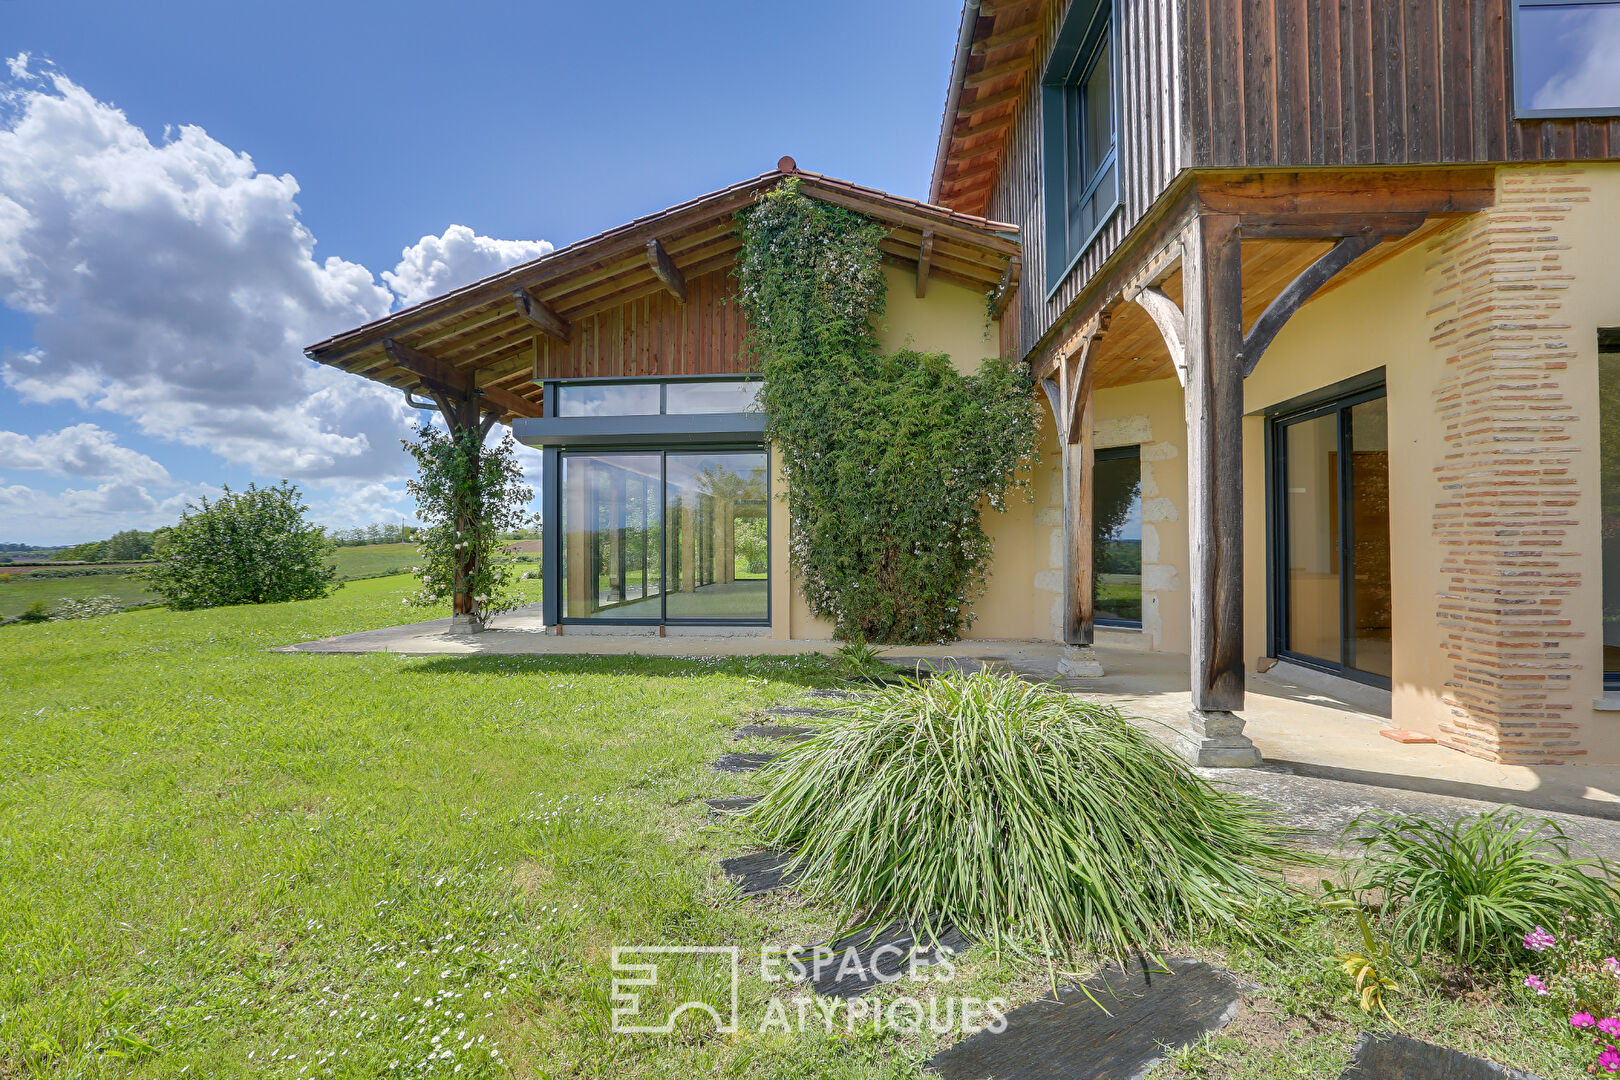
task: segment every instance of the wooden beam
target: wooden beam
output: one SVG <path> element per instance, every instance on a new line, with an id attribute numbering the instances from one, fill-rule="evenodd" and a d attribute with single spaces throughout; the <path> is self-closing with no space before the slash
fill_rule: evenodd
<path id="1" fill-rule="evenodd" d="M 1057 427 L 1063 482 L 1063 639 L 1068 645 L 1089 646 L 1094 642 L 1094 426 L 1093 411 L 1094 385 L 1093 338 L 1088 338 L 1077 355 L 1065 359 L 1058 371 L 1059 379 L 1041 379 Z"/>
<path id="2" fill-rule="evenodd" d="M 932 262 L 935 236 L 932 230 L 925 230 L 922 234 L 920 253 L 917 262 L 915 294 L 919 300 L 925 297 L 928 278 Z"/>
<path id="3" fill-rule="evenodd" d="M 513 290 L 513 296 L 519 316 L 549 336 L 563 343 L 569 343 L 571 330 L 570 324 L 546 304 L 536 298 L 523 287 Z"/>
<path id="4" fill-rule="evenodd" d="M 479 389 L 478 394 L 490 403 L 498 407 L 503 414 L 530 417 L 537 417 L 542 415 L 539 405 L 509 390 L 494 386 L 486 386 Z"/>
<path id="5" fill-rule="evenodd" d="M 1005 46 L 1029 41 L 1033 39 L 1038 31 L 1038 27 L 1033 21 L 1015 26 L 1011 29 L 996 33 L 972 43 L 970 50 L 971 54 L 983 54 Z"/>
<path id="6" fill-rule="evenodd" d="M 1358 235 L 1345 237 L 1298 275 L 1266 308 L 1243 338 L 1239 358 L 1244 378 L 1252 374 L 1264 353 L 1288 319 L 1326 283 L 1356 260 L 1376 248 L 1383 240 L 1382 236 L 1370 231 Z"/>
<path id="7" fill-rule="evenodd" d="M 801 190 L 823 201 L 847 207 L 879 221 L 935 231 L 939 236 L 962 241 L 971 246 L 1004 254 L 1017 255 L 1021 250 L 1019 238 L 1002 233 L 989 233 L 954 223 L 949 214 L 938 211 L 914 210 L 889 204 L 873 205 L 832 187 L 819 185 L 809 176 L 800 179 Z"/>
<path id="8" fill-rule="evenodd" d="M 1209 719 L 1201 714 L 1234 714 L 1244 706 L 1243 615 L 1243 379 L 1237 356 L 1242 344 L 1242 285 L 1241 244 L 1235 216 L 1207 214 L 1194 218 L 1183 245 L 1183 281 L 1186 327 L 1188 450 L 1188 532 L 1191 550 L 1191 689 L 1194 714 L 1200 724 Z M 1202 732 L 1215 739 L 1228 734 L 1212 725 Z"/>
<path id="9" fill-rule="evenodd" d="M 1021 73 L 1032 68 L 1034 59 L 1027 54 L 992 65 L 988 65 L 978 72 L 967 74 L 963 81 L 964 88 L 975 87 L 1010 74 Z"/>
<path id="10" fill-rule="evenodd" d="M 1187 382 L 1187 319 L 1181 307 L 1158 287 L 1148 287 L 1137 291 L 1129 298 L 1149 315 L 1163 338 L 1179 381 L 1185 386 Z"/>
<path id="11" fill-rule="evenodd" d="M 1425 212 L 1406 213 L 1346 213 L 1293 215 L 1283 219 L 1246 214 L 1241 221 L 1244 240 L 1285 239 L 1333 239 L 1370 231 L 1389 238 L 1403 236 L 1420 227 L 1428 216 Z"/>
<path id="12" fill-rule="evenodd" d="M 1015 254 L 1009 258 L 996 291 L 994 306 L 996 318 L 1000 319 L 1019 285 L 1021 274 L 1021 258 Z"/>
<path id="13" fill-rule="evenodd" d="M 395 365 L 426 380 L 460 394 L 468 394 L 472 389 L 472 382 L 467 374 L 444 362 L 404 343 L 387 337 L 383 342 L 384 350 Z"/>
<path id="14" fill-rule="evenodd" d="M 988 95 L 969 102 L 959 104 L 958 111 L 959 117 L 969 117 L 979 112 L 1007 102 L 1017 102 L 1025 95 L 1025 89 L 1021 86 Z"/>
<path id="15" fill-rule="evenodd" d="M 654 274 L 679 303 L 684 305 L 687 299 L 685 279 L 657 238 L 647 240 L 646 249 L 649 264 Z"/>
<path id="16" fill-rule="evenodd" d="M 1010 127 L 1014 121 L 1016 114 L 1009 113 L 989 119 L 976 121 L 966 118 L 957 121 L 952 130 L 952 138 L 965 139 L 979 135 L 986 134 Z"/>

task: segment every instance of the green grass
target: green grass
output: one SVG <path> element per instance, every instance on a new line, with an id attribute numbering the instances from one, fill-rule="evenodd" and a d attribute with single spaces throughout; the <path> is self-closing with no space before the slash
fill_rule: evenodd
<path id="1" fill-rule="evenodd" d="M 43 601 L 53 607 L 63 600 L 105 595 L 113 597 L 126 607 L 157 603 L 159 599 L 134 578 L 123 574 L 110 574 L 84 578 L 36 579 L 32 575 L 19 572 L 11 581 L 0 581 L 0 619 L 20 614 L 37 601 Z M 340 580 L 357 580 L 404 573 L 418 560 L 416 544 L 400 543 L 341 547 L 334 550 L 333 561 L 338 569 Z"/>
<path id="2" fill-rule="evenodd" d="M 818 941 L 836 925 L 832 909 L 792 898 L 736 901 L 717 875 L 716 862 L 748 845 L 736 824 L 709 827 L 701 798 L 759 790 L 758 778 L 714 773 L 706 763 L 729 748 L 736 718 L 826 680 L 821 658 L 717 660 L 286 654 L 269 647 L 435 615 L 402 608 L 408 578 L 357 581 L 324 601 L 182 613 L 151 609 L 82 621 L 6 627 L 0 644 L 0 1077 L 368 1077 L 457 1076 L 802 1078 L 923 1077 L 920 1062 L 947 1039 L 934 1035 L 759 1032 L 756 1017 L 772 987 L 744 976 L 742 1032 L 717 1036 L 695 1020 L 671 1036 L 616 1036 L 609 1031 L 610 947 L 629 943 L 783 945 Z M 1359 1017 L 1326 956 L 1350 938 L 1328 920 L 1288 930 L 1302 951 L 1236 949 L 1226 960 L 1254 979 L 1277 1011 L 1300 1017 L 1297 1052 L 1263 1051 L 1239 1040 L 1213 1048 L 1205 1075 L 1264 1077 L 1335 1075 Z M 1391 1006 L 1413 1029 L 1557 1077 L 1572 1063 L 1525 1006 L 1399 998 Z M 1044 990 L 1044 972 L 972 951 L 945 992 L 1028 999 Z M 717 976 L 694 966 L 681 977 L 713 990 Z M 456 1055 L 417 1069 L 433 1045 Z M 916 991 L 902 986 L 877 991 L 877 1001 Z"/>

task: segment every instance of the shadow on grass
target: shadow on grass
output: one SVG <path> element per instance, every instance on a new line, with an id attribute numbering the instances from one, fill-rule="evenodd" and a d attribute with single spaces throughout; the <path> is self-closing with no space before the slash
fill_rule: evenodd
<path id="1" fill-rule="evenodd" d="M 832 670 L 828 658 L 820 654 L 693 657 L 659 656 L 629 653 L 617 655 L 585 654 L 549 655 L 488 655 L 418 658 L 405 665 L 406 673 L 440 675 L 576 674 L 649 678 L 686 679 L 708 675 L 769 680 L 809 688 L 843 687 L 849 685 Z"/>

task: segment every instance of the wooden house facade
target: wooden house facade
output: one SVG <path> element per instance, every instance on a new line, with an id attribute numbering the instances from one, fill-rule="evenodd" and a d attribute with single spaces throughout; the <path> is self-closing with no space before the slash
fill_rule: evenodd
<path id="1" fill-rule="evenodd" d="M 1024 273 L 1005 334 L 1048 395 L 1063 476 L 1050 511 L 1063 522 L 1064 595 L 1053 631 L 1081 650 L 1103 637 L 1190 656 L 1191 707 L 1181 733 L 1188 756 L 1214 765 L 1256 762 L 1240 718 L 1248 672 L 1280 662 L 1325 684 L 1382 691 L 1394 721 L 1470 754 L 1528 765 L 1620 759 L 1614 687 L 1620 686 L 1620 507 L 1604 456 L 1620 439 L 1620 396 L 1620 293 L 1612 288 L 1620 196 L 1620 82 L 1600 47 L 1620 31 L 1620 4 L 1497 0 L 1324 3 L 1319 0 L 968 0 L 963 15 L 929 200 L 1019 225 Z M 1117 587 L 1119 537 L 1093 535 L 1122 454 L 1136 455 L 1140 601 L 1132 638 L 1098 624 Z"/>

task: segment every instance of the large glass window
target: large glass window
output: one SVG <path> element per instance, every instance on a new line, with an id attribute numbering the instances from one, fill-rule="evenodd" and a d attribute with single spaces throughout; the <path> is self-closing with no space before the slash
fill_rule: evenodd
<path id="1" fill-rule="evenodd" d="M 1514 91 L 1517 116 L 1554 115 L 1620 115 L 1620 64 L 1615 61 L 1620 45 L 1620 0 L 1516 0 L 1514 10 Z"/>
<path id="2" fill-rule="evenodd" d="M 690 382 L 669 382 L 666 387 L 666 412 L 670 415 L 740 413 L 752 410 L 762 384 L 757 380 L 710 379 Z"/>
<path id="3" fill-rule="evenodd" d="M 1607 331 L 1600 340 L 1599 363 L 1599 386 L 1602 583 L 1602 634 L 1605 689 L 1620 689 L 1620 331 Z"/>
<path id="4" fill-rule="evenodd" d="M 1278 529 L 1273 551 L 1274 648 L 1281 654 L 1385 683 L 1392 675 L 1392 596 L 1390 566 L 1388 439 L 1385 392 L 1380 387 L 1277 419 L 1273 426 L 1272 509 Z"/>
<path id="5" fill-rule="evenodd" d="M 1063 24 L 1043 78 L 1042 100 L 1048 289 L 1055 288 L 1119 204 L 1117 157 L 1116 98 L 1112 0 L 1076 0 Z"/>
<path id="6" fill-rule="evenodd" d="M 568 620 L 768 622 L 769 506 L 766 452 L 760 451 L 572 452 L 561 455 L 560 616 Z"/>
<path id="7" fill-rule="evenodd" d="M 581 382 L 560 385 L 558 389 L 556 415 L 562 417 L 659 415 L 661 407 L 660 386 L 656 383 L 603 383 Z"/>
<path id="8" fill-rule="evenodd" d="M 1140 626 L 1142 617 L 1142 569 L 1141 466 L 1138 446 L 1096 450 L 1093 469 L 1093 620 L 1102 625 Z"/>
<path id="9" fill-rule="evenodd" d="M 562 530 L 561 556 L 562 616 L 571 619 L 659 619 L 661 614 L 662 520 L 661 454 L 655 453 L 594 453 L 565 455 L 562 459 Z"/>
<path id="10" fill-rule="evenodd" d="M 560 417 L 644 416 L 741 413 L 753 409 L 761 384 L 758 379 L 703 378 L 677 381 L 639 381 L 627 382 L 593 381 L 561 382 L 556 384 L 556 415 Z"/>

